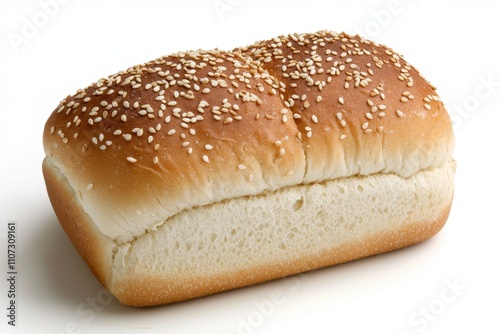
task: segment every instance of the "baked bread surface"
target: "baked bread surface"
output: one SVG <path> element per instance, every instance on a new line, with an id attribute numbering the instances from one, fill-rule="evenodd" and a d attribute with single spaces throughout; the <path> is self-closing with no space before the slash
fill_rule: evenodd
<path id="1" fill-rule="evenodd" d="M 433 86 L 399 55 L 390 49 L 356 36 L 321 31 L 316 33 L 283 36 L 231 51 L 189 51 L 162 57 L 104 78 L 62 101 L 46 122 L 44 134 L 45 159 L 43 169 L 50 199 L 63 228 L 98 279 L 123 303 L 138 306 L 156 305 L 188 299 L 330 265 L 415 244 L 437 233 L 446 221 L 453 197 L 453 133 L 450 119 Z"/>

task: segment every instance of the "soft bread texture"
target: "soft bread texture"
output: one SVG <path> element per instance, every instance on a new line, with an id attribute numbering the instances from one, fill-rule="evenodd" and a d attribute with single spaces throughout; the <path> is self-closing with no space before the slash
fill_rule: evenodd
<path id="1" fill-rule="evenodd" d="M 48 193 L 60 223 L 97 278 L 123 303 L 136 306 L 158 305 L 206 295 L 392 250 L 421 242 L 438 232 L 446 221 L 451 205 L 454 188 L 453 134 L 450 119 L 433 86 L 399 55 L 387 48 L 359 37 L 323 31 L 314 34 L 288 35 L 230 51 L 193 51 L 166 56 L 105 78 L 63 100 L 49 118 L 44 133 L 45 158 L 43 167 Z"/>
<path id="2" fill-rule="evenodd" d="M 136 306 L 148 306 L 180 301 L 352 260 L 412 245 L 431 237 L 441 229 L 448 217 L 453 189 L 453 178 L 455 167 L 453 161 L 441 168 L 419 172 L 407 179 L 387 174 L 333 180 L 320 183 L 283 188 L 273 193 L 236 198 L 180 213 L 155 231 L 142 236 L 134 242 L 126 244 L 111 252 L 114 246 L 109 238 L 104 238 L 81 207 L 73 205 L 75 195 L 64 176 L 46 159 L 44 167 L 50 198 L 60 207 L 55 207 L 60 222 L 98 279 L 123 303 Z"/>

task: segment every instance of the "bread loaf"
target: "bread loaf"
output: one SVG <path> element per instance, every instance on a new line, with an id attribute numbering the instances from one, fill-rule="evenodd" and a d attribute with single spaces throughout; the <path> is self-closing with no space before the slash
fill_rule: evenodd
<path id="1" fill-rule="evenodd" d="M 455 165 L 452 155 L 454 142 L 451 121 L 435 89 L 400 55 L 388 48 L 357 36 L 322 31 L 315 33 L 283 36 L 230 51 L 188 51 L 162 57 L 104 78 L 62 100 L 45 124 L 43 171 L 50 200 L 62 227 L 99 281 L 125 305 L 150 306 L 179 301 L 224 291 L 396 249 L 421 242 L 439 231 L 447 219 L 453 198 Z"/>

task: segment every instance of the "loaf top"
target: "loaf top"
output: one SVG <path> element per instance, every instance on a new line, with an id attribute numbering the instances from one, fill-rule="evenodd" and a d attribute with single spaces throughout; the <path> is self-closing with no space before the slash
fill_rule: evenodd
<path id="1" fill-rule="evenodd" d="M 255 195 L 289 186 L 338 178 L 391 172 L 405 178 L 423 169 L 441 166 L 450 159 L 453 147 L 453 133 L 450 119 L 433 86 L 399 55 L 390 49 L 357 36 L 321 31 L 313 34 L 296 34 L 280 37 L 231 51 L 189 51 L 162 57 L 106 77 L 62 100 L 46 122 L 44 133 L 44 147 L 47 157 L 66 177 L 77 195 L 75 199 L 93 220 L 100 231 L 120 244 L 155 229 L 179 212 L 237 197 Z"/>

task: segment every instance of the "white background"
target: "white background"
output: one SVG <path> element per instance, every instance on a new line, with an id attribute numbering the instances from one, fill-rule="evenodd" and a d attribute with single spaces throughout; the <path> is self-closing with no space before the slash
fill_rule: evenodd
<path id="1" fill-rule="evenodd" d="M 0 2 L 0 197 L 0 331 L 27 333 L 333 333 L 351 334 L 358 333 L 412 334 L 417 333 L 499 333 L 500 275 L 498 269 L 500 220 L 498 214 L 498 147 L 500 87 L 498 35 L 500 19 L 494 1 L 379 0 L 375 1 L 307 1 L 235 0 L 165 1 L 32 0 Z M 281 280 L 177 304 L 145 309 L 130 308 L 110 299 L 78 255 L 58 224 L 47 197 L 41 173 L 43 124 L 62 98 L 102 77 L 165 54 L 189 49 L 208 48 L 228 49 L 290 32 L 312 32 L 321 29 L 358 33 L 387 45 L 402 54 L 436 86 L 455 122 L 457 171 L 455 201 L 448 223 L 437 236 L 418 246 Z M 7 325 L 7 225 L 8 221 L 17 221 L 17 320 L 15 329 Z"/>

